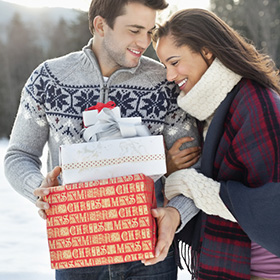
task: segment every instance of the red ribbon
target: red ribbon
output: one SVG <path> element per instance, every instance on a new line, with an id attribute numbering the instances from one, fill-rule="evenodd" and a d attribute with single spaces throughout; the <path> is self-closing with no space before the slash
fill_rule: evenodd
<path id="1" fill-rule="evenodd" d="M 85 111 L 94 110 L 98 110 L 99 113 L 103 108 L 107 108 L 112 109 L 116 107 L 116 106 L 115 102 L 111 101 L 107 102 L 106 104 L 98 102 L 95 106 L 90 107 L 86 109 L 85 110 Z"/>

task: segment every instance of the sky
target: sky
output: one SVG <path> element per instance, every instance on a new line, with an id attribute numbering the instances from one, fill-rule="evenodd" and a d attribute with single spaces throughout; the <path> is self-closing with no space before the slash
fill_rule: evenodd
<path id="1" fill-rule="evenodd" d="M 13 3 L 30 7 L 58 7 L 73 8 L 82 10 L 87 11 L 89 7 L 91 0 L 38 0 L 4 0 L 4 1 Z M 179 9 L 196 7 L 197 8 L 208 8 L 209 2 L 211 0 L 167 0 L 167 2 L 171 5 L 176 5 Z"/>

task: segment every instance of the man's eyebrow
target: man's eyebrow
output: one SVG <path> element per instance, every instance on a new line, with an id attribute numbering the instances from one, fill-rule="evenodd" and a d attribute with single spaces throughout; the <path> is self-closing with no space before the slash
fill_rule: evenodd
<path id="1" fill-rule="evenodd" d="M 131 27 L 140 29 L 144 29 L 145 27 L 140 25 L 134 24 L 130 24 L 132 25 L 126 25 L 127 27 Z"/>
<path id="2" fill-rule="evenodd" d="M 125 26 L 132 28 L 130 27 L 140 29 L 145 29 L 145 27 L 140 25 L 134 24 L 130 24 L 132 25 L 127 25 Z M 154 26 L 149 30 L 151 31 L 155 29 L 156 27 L 156 25 Z"/>

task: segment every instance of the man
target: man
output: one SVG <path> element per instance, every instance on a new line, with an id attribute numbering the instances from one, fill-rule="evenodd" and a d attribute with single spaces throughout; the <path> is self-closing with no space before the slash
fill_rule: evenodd
<path id="1" fill-rule="evenodd" d="M 164 134 L 167 149 L 170 149 L 168 155 L 168 169 L 169 173 L 176 169 L 189 167 L 197 161 L 200 152 L 197 146 L 180 151 L 180 145 L 194 139 L 184 137 L 173 144 L 176 139 L 186 135 L 196 138 L 190 145 L 198 145 L 195 121 L 178 108 L 176 102 L 177 93 L 174 84 L 167 84 L 163 67 L 158 63 L 142 56 L 151 41 L 151 34 L 155 26 L 156 11 L 167 7 L 165 0 L 131 0 L 92 0 L 89 12 L 89 24 L 93 37 L 83 50 L 55 59 L 47 61 L 38 67 L 32 74 L 24 87 L 18 114 L 12 133 L 5 161 L 5 169 L 7 177 L 14 188 L 37 205 L 41 218 L 46 218 L 44 210 L 50 206 L 40 198 L 49 193 L 48 187 L 59 185 L 59 149 L 59 145 L 83 142 L 81 134 L 82 122 L 82 111 L 98 102 L 114 101 L 120 107 L 122 116 L 129 117 L 140 116 L 152 134 Z M 182 224 L 191 218 L 197 211 L 192 202 L 181 196 L 168 203 L 170 207 L 156 209 L 153 213 L 158 220 L 159 236 L 156 251 L 156 260 L 146 261 L 145 265 L 152 264 L 159 260 L 165 260 L 153 266 L 145 266 L 140 262 L 135 262 L 106 266 L 56 270 L 56 279 L 166 279 L 177 279 L 177 271 L 172 250 L 167 254 L 181 217 Z M 48 167 L 51 172 L 44 178 L 40 171 L 40 158 L 43 148 L 47 142 L 49 150 Z M 162 206 L 162 193 L 160 188 L 156 186 L 158 206 Z M 183 214 L 174 208 L 181 204 L 187 205 Z"/>

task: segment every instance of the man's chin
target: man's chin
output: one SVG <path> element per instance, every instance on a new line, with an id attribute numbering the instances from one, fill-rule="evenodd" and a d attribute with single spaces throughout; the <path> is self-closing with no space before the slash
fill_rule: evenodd
<path id="1" fill-rule="evenodd" d="M 131 57 L 131 55 L 126 61 L 126 67 L 128 68 L 132 68 L 136 67 L 139 63 L 141 56 L 137 57 L 133 56 L 135 57 Z"/>

